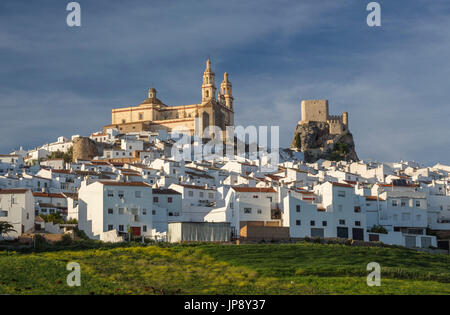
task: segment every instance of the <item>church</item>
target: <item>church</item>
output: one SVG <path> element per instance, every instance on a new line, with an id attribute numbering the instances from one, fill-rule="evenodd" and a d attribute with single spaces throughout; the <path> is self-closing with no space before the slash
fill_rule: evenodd
<path id="1" fill-rule="evenodd" d="M 226 126 L 234 126 L 234 114 L 232 90 L 232 85 L 228 78 L 228 74 L 224 72 L 224 78 L 221 84 L 219 94 L 215 84 L 215 74 L 211 67 L 211 61 L 208 59 L 206 63 L 206 68 L 203 74 L 203 83 L 201 89 L 201 102 L 197 104 L 174 106 L 168 106 L 158 99 L 156 89 L 152 87 L 148 92 L 148 98 L 137 106 L 131 107 L 117 108 L 112 110 L 112 121 L 111 125 L 104 126 L 104 130 L 109 129 L 116 129 L 121 133 L 166 130 L 169 132 L 175 128 L 181 126 L 189 130 L 190 134 L 204 136 L 203 132 L 206 127 L 214 125 L 225 131 Z M 197 123 L 195 118 L 198 118 Z"/>

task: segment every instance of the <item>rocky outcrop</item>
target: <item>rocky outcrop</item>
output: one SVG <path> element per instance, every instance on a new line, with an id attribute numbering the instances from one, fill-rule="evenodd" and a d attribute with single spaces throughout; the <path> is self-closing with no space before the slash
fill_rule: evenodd
<path id="1" fill-rule="evenodd" d="M 351 161 L 355 161 L 359 160 L 356 153 L 352 134 L 348 131 L 338 135 L 330 134 L 330 125 L 326 122 L 311 122 L 299 123 L 296 128 L 290 149 L 303 152 L 304 154 L 305 161 L 310 163 L 322 159 L 338 161 L 342 160 Z"/>
<path id="2" fill-rule="evenodd" d="M 96 142 L 89 138 L 85 137 L 79 137 L 73 140 L 73 161 L 82 160 L 91 160 L 96 156 L 98 155 L 98 151 Z"/>

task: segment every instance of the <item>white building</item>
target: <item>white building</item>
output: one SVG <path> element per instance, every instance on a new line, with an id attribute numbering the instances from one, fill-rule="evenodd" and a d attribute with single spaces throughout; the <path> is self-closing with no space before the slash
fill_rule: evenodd
<path id="1" fill-rule="evenodd" d="M 150 185 L 140 182 L 128 183 L 109 181 L 100 181 L 87 185 L 83 182 L 78 194 L 78 222 L 80 230 L 83 230 L 90 238 L 102 239 L 105 232 L 116 230 L 119 234 L 126 234 L 130 231 L 134 236 L 151 236 L 151 232 L 153 228 L 152 207 L 153 207 L 152 196 L 152 189 Z"/>
<path id="2" fill-rule="evenodd" d="M 5 238 L 10 238 L 12 239 L 17 238 L 24 233 L 28 233 L 34 230 L 35 209 L 34 208 L 34 199 L 31 191 L 27 189 L 0 189 L 0 221 L 5 221 L 12 225 L 15 231 L 8 234 Z"/>

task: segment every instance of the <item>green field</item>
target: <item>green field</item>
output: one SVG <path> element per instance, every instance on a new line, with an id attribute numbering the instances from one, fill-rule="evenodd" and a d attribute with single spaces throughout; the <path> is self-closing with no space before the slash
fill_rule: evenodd
<path id="1" fill-rule="evenodd" d="M 134 246 L 103 249 L 70 250 L 33 253 L 0 252 L 0 294 L 450 294 L 450 255 L 433 255 L 400 248 L 366 247 L 357 247 L 342 245 L 325 245 L 303 242 L 295 244 L 221 245 Z M 369 287 L 366 283 L 366 265 L 370 262 L 378 262 L 382 267 L 380 287 Z M 78 262 L 81 266 L 81 287 L 69 287 L 66 283 L 66 278 L 69 273 L 66 269 L 67 262 Z"/>

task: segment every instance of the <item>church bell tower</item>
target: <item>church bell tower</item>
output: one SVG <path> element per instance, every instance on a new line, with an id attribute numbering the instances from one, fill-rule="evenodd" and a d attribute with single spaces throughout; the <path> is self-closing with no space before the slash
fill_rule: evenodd
<path id="1" fill-rule="evenodd" d="M 202 95 L 202 103 L 210 100 L 214 100 L 216 96 L 215 75 L 211 68 L 211 62 L 209 58 L 206 63 L 206 68 L 203 74 Z"/>

